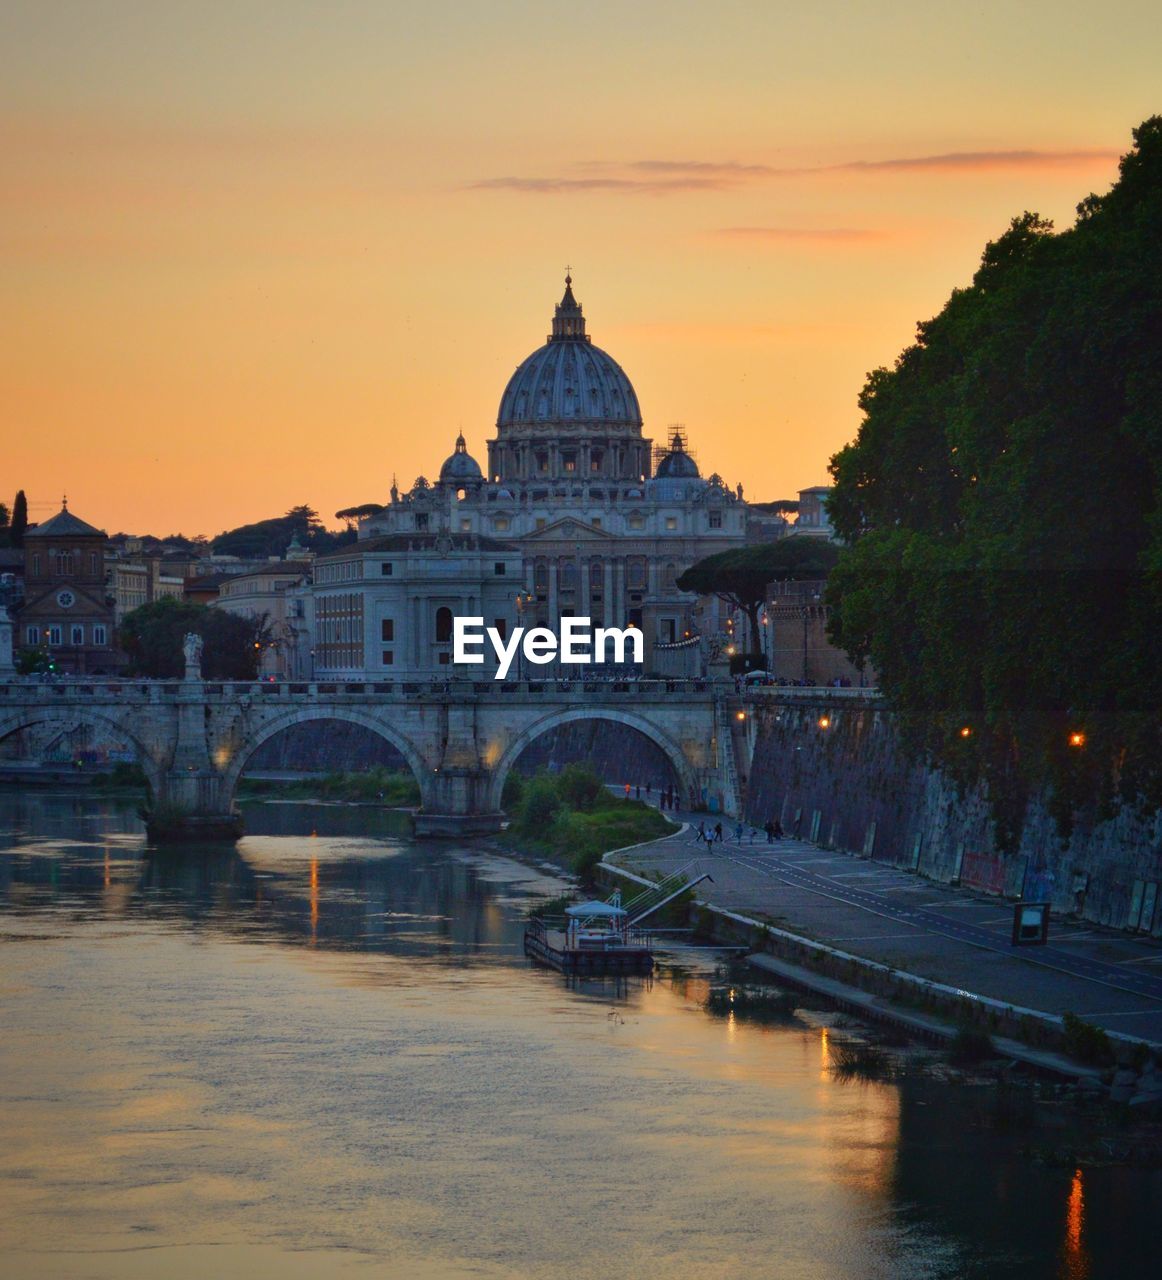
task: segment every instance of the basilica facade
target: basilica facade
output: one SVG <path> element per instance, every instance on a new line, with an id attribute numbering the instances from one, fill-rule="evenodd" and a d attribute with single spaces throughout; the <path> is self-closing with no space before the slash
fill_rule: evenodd
<path id="1" fill-rule="evenodd" d="M 562 616 L 590 617 L 594 626 L 642 629 L 646 671 L 692 675 L 698 666 L 700 637 L 718 628 L 717 604 L 679 590 L 675 579 L 696 560 L 746 543 L 747 504 L 716 475 L 703 479 L 681 428 L 669 429 L 659 448 L 645 435 L 637 394 L 621 366 L 592 341 L 568 276 L 545 343 L 519 364 L 502 393 L 494 437 L 487 442 L 487 469 L 472 457 L 461 434 L 432 484 L 422 481 L 404 494 L 393 483 L 388 504 L 361 519 L 357 546 L 318 559 L 311 591 L 315 622 L 341 607 L 330 598 L 340 594 L 350 640 L 339 647 L 316 638 L 314 669 L 319 675 L 388 675 L 379 664 L 388 648 L 378 630 L 390 616 L 408 637 L 390 646 L 393 675 L 448 673 L 445 627 L 437 624 L 436 613 L 478 602 L 489 622 L 557 627 Z M 414 571 L 384 573 L 380 564 L 406 557 Z"/>

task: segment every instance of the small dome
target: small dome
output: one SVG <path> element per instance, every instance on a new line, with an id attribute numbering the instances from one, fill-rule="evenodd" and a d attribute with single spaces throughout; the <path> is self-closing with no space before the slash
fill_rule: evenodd
<path id="1" fill-rule="evenodd" d="M 478 463 L 468 453 L 462 432 L 457 438 L 454 453 L 448 457 L 441 467 L 439 478 L 440 482 L 454 485 L 469 482 L 483 482 L 483 474 Z"/>
<path id="2" fill-rule="evenodd" d="M 675 432 L 671 442 L 671 449 L 658 463 L 655 474 L 658 479 L 698 479 L 700 474 L 694 459 L 686 451 L 680 434 Z"/>

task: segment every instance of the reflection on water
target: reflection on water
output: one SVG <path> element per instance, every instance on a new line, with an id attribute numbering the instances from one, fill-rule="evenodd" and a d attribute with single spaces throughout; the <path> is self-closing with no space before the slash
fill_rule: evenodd
<path id="1" fill-rule="evenodd" d="M 0 796 L 0 1251 L 7 1276 L 320 1276 L 352 1270 L 369 1276 L 565 1276 L 584 1266 L 625 1275 L 832 1277 L 1087 1277 L 1155 1274 L 1149 1228 L 1162 1205 L 1158 1176 L 1123 1170 L 1048 1170 L 1032 1165 L 1013 1142 L 979 1125 L 965 1096 L 929 1080 L 840 1085 L 828 1069 L 828 1032 L 801 1023 L 767 1026 L 701 1012 L 714 957 L 680 951 L 673 979 L 571 982 L 528 966 L 521 953 L 522 913 L 531 895 L 557 893 L 559 883 L 483 851 L 411 842 L 400 818 L 368 810 L 296 805 L 253 806 L 238 850 L 146 854 L 131 807 L 72 798 Z"/>

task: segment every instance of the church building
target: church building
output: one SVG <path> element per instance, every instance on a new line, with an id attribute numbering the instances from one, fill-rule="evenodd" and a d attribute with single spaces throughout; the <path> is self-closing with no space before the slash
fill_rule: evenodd
<path id="1" fill-rule="evenodd" d="M 745 545 L 747 513 L 741 490 L 731 491 L 716 474 L 703 479 L 681 428 L 669 429 L 660 447 L 645 435 L 637 394 L 622 367 L 592 340 L 567 275 L 564 295 L 555 310 L 548 340 L 518 365 L 501 396 L 494 437 L 487 441 L 487 472 L 471 455 L 461 434 L 433 485 L 423 481 L 404 494 L 392 484 L 390 504 L 360 520 L 358 549 L 391 539 L 393 546 L 428 549 L 437 535 L 453 538 L 461 548 L 507 545 L 516 552 L 516 564 L 505 569 L 525 625 L 557 627 L 562 616 L 588 616 L 595 626 L 640 628 L 644 633 L 645 670 L 690 675 L 696 669 L 698 636 L 718 625 L 702 613 L 719 607 L 678 589 L 675 580 L 689 565 L 713 553 Z M 476 557 L 483 577 L 454 584 L 465 597 L 479 599 L 499 556 L 491 552 Z M 328 560 L 352 561 L 350 550 L 318 560 L 315 577 L 316 619 L 320 594 L 328 591 Z M 401 626 L 435 628 L 434 619 L 407 617 Z"/>

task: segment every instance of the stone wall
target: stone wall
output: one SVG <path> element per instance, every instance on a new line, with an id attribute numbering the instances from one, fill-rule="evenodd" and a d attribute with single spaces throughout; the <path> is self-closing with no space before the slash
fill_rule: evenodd
<path id="1" fill-rule="evenodd" d="M 1082 814 L 1069 841 L 1063 843 L 1042 801 L 1031 804 L 1019 850 L 1006 856 L 997 852 L 985 794 L 979 791 L 960 796 L 951 781 L 904 758 L 887 711 L 828 700 L 822 690 L 818 701 L 787 703 L 766 700 L 752 709 L 753 752 L 746 798 L 746 817 L 757 825 L 776 817 L 789 834 L 858 853 L 932 878 L 1010 897 L 1050 901 L 1054 909 L 1118 928 L 1138 928 L 1162 937 L 1162 815 L 1143 817 L 1126 811 L 1106 823 Z"/>
<path id="2" fill-rule="evenodd" d="M 400 752 L 380 735 L 360 725 L 336 719 L 313 721 L 291 726 L 266 741 L 249 758 L 244 771 L 290 771 L 311 773 L 356 772 L 379 768 L 410 773 L 410 767 Z"/>
<path id="3" fill-rule="evenodd" d="M 569 763 L 578 762 L 587 764 L 605 781 L 616 785 L 649 786 L 653 794 L 664 789 L 676 780 L 663 750 L 636 729 L 610 721 L 593 720 L 572 722 L 550 730 L 532 742 L 518 758 L 515 769 L 528 777 L 542 767 L 555 770 Z"/>

